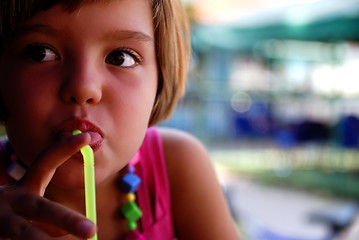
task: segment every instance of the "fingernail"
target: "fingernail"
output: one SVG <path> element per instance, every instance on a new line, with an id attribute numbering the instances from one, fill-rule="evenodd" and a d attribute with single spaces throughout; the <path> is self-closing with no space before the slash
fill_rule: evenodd
<path id="1" fill-rule="evenodd" d="M 80 222 L 79 225 L 79 229 L 81 232 L 83 236 L 87 236 L 90 234 L 88 233 L 94 232 L 94 230 L 95 226 L 93 222 L 85 220 L 85 221 Z"/>

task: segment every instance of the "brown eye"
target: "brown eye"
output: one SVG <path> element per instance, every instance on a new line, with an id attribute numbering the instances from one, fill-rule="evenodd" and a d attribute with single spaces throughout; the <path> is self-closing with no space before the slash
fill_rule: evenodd
<path id="1" fill-rule="evenodd" d="M 107 56 L 105 62 L 116 66 L 127 67 L 132 67 L 136 65 L 140 62 L 139 58 L 136 53 L 130 50 L 114 50 Z"/>
<path id="2" fill-rule="evenodd" d="M 40 45 L 30 45 L 25 48 L 22 55 L 25 58 L 28 60 L 35 62 L 42 62 L 55 61 L 59 59 L 58 55 L 50 48 L 46 46 Z"/>

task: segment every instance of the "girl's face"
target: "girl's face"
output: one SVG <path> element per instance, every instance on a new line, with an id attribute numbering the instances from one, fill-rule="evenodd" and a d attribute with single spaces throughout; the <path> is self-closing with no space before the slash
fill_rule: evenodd
<path id="1" fill-rule="evenodd" d="M 0 60 L 0 96 L 7 112 L 6 127 L 9 139 L 18 155 L 28 166 L 38 154 L 56 141 L 69 135 L 74 128 L 89 132 L 92 138 L 91 145 L 95 152 L 96 181 L 100 182 L 124 167 L 141 145 L 146 130 L 156 94 L 158 76 L 150 1 L 142 0 L 119 0 L 106 3 L 88 4 L 73 12 L 65 12 L 61 6 L 56 6 L 47 11 L 39 13 L 21 25 L 5 47 Z M 83 182 L 83 168 L 81 156 L 74 156 L 58 168 L 52 182 L 67 187 L 81 187 Z"/>

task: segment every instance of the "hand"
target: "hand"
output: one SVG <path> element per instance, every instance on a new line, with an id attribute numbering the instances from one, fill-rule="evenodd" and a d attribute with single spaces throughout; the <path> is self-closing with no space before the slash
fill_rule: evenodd
<path id="1" fill-rule="evenodd" d="M 54 174 L 57 168 L 61 165 L 84 146 L 90 143 L 90 138 L 89 134 L 84 133 L 61 140 L 40 154 L 34 161 L 27 171 L 24 177 L 14 184 L 3 186 L 0 187 L 0 237 L 15 239 L 23 239 L 34 240 L 51 239 L 47 232 L 48 229 L 53 229 L 62 230 L 58 233 L 69 233 L 81 238 L 90 238 L 96 233 L 96 226 L 84 216 L 59 204 L 43 198 L 44 193 Z"/>

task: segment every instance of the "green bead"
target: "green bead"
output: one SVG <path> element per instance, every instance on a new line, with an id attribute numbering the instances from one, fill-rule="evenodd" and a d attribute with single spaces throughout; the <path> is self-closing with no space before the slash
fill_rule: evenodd
<path id="1" fill-rule="evenodd" d="M 135 202 L 128 202 L 128 203 L 124 205 L 121 209 L 122 212 L 126 219 L 130 222 L 136 222 L 140 217 L 141 219 L 142 213 L 141 211 Z"/>
<path id="2" fill-rule="evenodd" d="M 131 230 L 131 231 L 136 229 L 137 227 L 137 223 L 132 221 L 131 220 L 128 224 L 128 229 Z"/>

